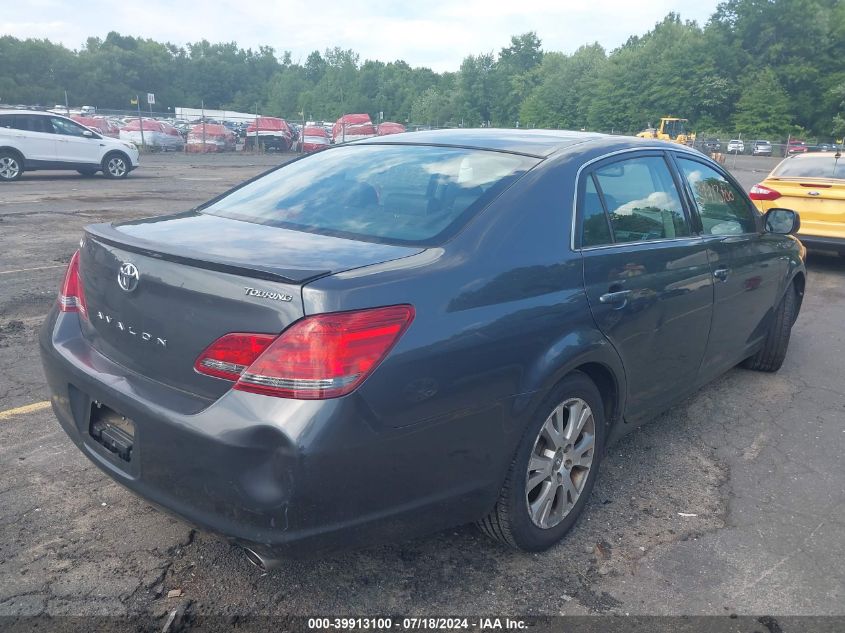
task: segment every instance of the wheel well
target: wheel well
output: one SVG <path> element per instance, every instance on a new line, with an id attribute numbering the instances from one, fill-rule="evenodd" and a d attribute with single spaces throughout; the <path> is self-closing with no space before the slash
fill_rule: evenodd
<path id="1" fill-rule="evenodd" d="M 619 397 L 618 393 L 619 389 L 615 376 L 607 367 L 601 364 L 592 362 L 580 365 L 573 370 L 586 374 L 591 379 L 598 389 L 602 397 L 605 409 L 605 418 L 608 425 L 612 424 L 620 414 L 618 410 L 619 402 Z"/>
<path id="2" fill-rule="evenodd" d="M 804 298 L 806 278 L 803 272 L 798 272 L 795 276 L 792 281 L 798 296 L 798 304 L 796 312 L 796 320 Z"/>
<path id="3" fill-rule="evenodd" d="M 804 295 L 805 285 L 805 276 L 803 272 L 798 272 L 793 279 L 793 283 L 801 299 Z"/>
<path id="4" fill-rule="evenodd" d="M 21 167 L 25 166 L 26 159 L 20 151 L 14 148 L 10 147 L 0 147 L 0 152 L 7 152 L 16 155 L 21 162 Z"/>
<path id="5" fill-rule="evenodd" d="M 127 163 L 127 165 L 131 167 L 131 163 L 129 158 L 127 154 L 120 150 L 111 150 L 105 154 L 102 160 L 104 164 L 110 156 L 117 155 L 122 156 Z"/>

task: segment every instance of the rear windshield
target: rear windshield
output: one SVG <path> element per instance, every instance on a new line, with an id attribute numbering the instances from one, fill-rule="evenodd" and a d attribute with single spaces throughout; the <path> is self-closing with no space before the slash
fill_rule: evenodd
<path id="1" fill-rule="evenodd" d="M 771 176 L 777 178 L 830 178 L 845 179 L 845 156 L 837 160 L 833 154 L 820 154 L 785 160 L 775 168 Z"/>
<path id="2" fill-rule="evenodd" d="M 506 153 L 450 147 L 364 144 L 336 147 L 288 164 L 228 194 L 204 208 L 202 212 L 235 219 L 304 231 L 382 242 L 433 246 L 453 234 L 472 216 L 537 163 L 538 159 Z"/>

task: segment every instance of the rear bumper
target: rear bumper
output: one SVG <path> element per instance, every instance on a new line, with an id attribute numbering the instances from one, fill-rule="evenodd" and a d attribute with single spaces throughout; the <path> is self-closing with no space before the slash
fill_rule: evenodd
<path id="1" fill-rule="evenodd" d="M 806 247 L 810 249 L 831 250 L 845 253 L 845 237 L 841 238 L 835 237 L 824 237 L 820 236 L 806 235 L 800 233 L 796 236 Z"/>
<path id="2" fill-rule="evenodd" d="M 412 536 L 475 520 L 492 507 L 510 458 L 510 449 L 495 449 L 478 440 L 497 426 L 493 417 L 501 408 L 406 429 L 377 430 L 368 408 L 353 395 L 331 401 L 295 401 L 231 391 L 212 403 L 125 370 L 90 347 L 82 336 L 77 315 L 52 311 L 41 333 L 40 347 L 54 412 L 65 432 L 89 459 L 115 480 L 161 508 L 206 531 L 214 532 L 266 555 L 296 554 Z M 92 401 L 98 401 L 134 421 L 135 437 L 130 463 L 122 460 L 95 441 L 88 430 Z"/>

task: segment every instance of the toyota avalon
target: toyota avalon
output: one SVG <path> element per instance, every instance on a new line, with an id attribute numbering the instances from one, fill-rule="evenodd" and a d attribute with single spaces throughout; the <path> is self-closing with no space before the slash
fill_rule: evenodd
<path id="1" fill-rule="evenodd" d="M 278 167 L 191 211 L 169 216 L 86 227 L 39 342 L 55 415 L 81 452 L 115 480 L 158 506 L 245 548 L 254 562 L 269 566 L 285 554 L 403 538 L 469 522 L 511 547 L 537 552 L 558 543 L 585 507 L 608 444 L 737 364 L 770 373 L 781 366 L 804 293 L 805 274 L 796 213 L 775 207 L 762 216 L 730 174 L 703 155 L 677 144 L 576 132 L 453 130 L 399 134 L 340 145 Z"/>

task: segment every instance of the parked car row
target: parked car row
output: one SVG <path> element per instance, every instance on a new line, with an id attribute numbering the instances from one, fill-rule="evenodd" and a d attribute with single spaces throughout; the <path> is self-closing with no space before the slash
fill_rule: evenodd
<path id="1" fill-rule="evenodd" d="M 749 153 L 754 156 L 775 156 L 774 144 L 768 140 L 760 139 L 751 141 L 747 143 L 741 139 L 731 139 L 725 145 L 718 139 L 713 138 L 702 141 L 701 150 L 707 154 L 712 154 L 722 152 L 729 154 L 742 154 Z M 777 154 L 782 156 L 812 152 L 832 152 L 841 151 L 842 146 L 835 143 L 820 143 L 816 145 L 810 145 L 800 139 L 792 139 L 786 144 L 777 144 L 781 148 Z"/>

